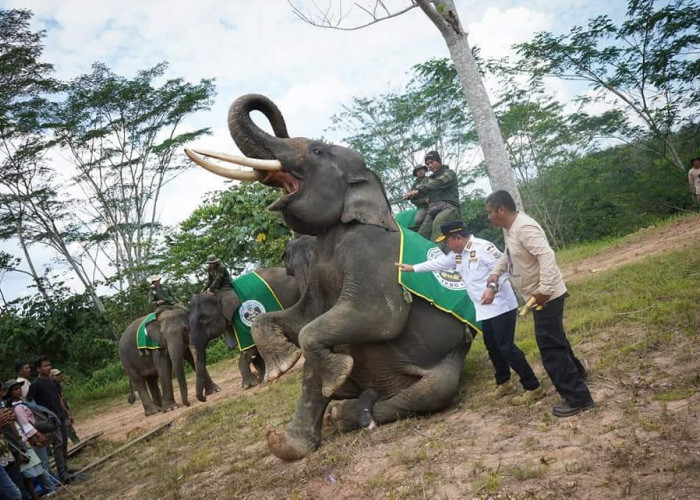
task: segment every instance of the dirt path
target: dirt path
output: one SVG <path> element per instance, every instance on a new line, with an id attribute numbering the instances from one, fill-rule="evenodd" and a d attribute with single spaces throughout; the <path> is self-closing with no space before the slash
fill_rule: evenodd
<path id="1" fill-rule="evenodd" d="M 605 271 L 638 261 L 652 255 L 657 255 L 681 250 L 694 244 L 700 237 L 700 216 L 689 216 L 678 220 L 659 230 L 654 227 L 643 229 L 625 238 L 621 243 L 605 248 L 592 257 L 564 266 L 562 272 L 566 281 L 574 281 L 584 278 L 590 274 Z"/>

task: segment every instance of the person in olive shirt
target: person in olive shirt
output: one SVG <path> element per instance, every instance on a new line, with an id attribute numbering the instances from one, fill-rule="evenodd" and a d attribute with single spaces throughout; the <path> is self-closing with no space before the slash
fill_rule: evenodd
<path id="1" fill-rule="evenodd" d="M 429 200 L 428 212 L 418 232 L 422 236 L 435 242 L 441 233 L 440 229 L 441 225 L 451 220 L 456 220 L 460 219 L 458 184 L 456 173 L 450 169 L 448 165 L 442 165 L 440 156 L 437 151 L 429 151 L 425 157 L 425 164 L 432 173 L 426 182 L 418 186 L 405 195 L 406 198 L 412 199 L 418 196 L 427 196 Z"/>
<path id="2" fill-rule="evenodd" d="M 425 218 L 427 213 L 429 202 L 428 195 L 418 195 L 410 198 L 411 203 L 416 207 L 416 212 L 413 223 L 410 229 L 417 232 Z M 413 168 L 413 176 L 416 178 L 411 188 L 411 191 L 415 190 L 421 185 L 427 182 L 429 178 L 426 175 L 428 169 L 424 164 Z"/>
<path id="3" fill-rule="evenodd" d="M 231 290 L 233 289 L 231 277 L 227 269 L 222 265 L 217 257 L 213 254 L 208 256 L 206 263 L 208 272 L 208 280 L 202 292 L 204 293 L 213 294 L 221 290 Z"/>
<path id="4" fill-rule="evenodd" d="M 161 277 L 157 275 L 152 275 L 149 279 L 152 285 L 150 290 L 151 298 L 151 303 L 157 315 L 163 311 L 178 305 L 178 301 L 177 300 L 169 289 L 161 284 Z"/>

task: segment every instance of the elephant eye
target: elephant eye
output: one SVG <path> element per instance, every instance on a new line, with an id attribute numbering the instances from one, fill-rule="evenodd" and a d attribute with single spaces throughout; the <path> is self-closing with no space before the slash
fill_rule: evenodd
<path id="1" fill-rule="evenodd" d="M 321 150 L 319 148 L 315 147 L 313 149 L 312 147 L 312 151 L 315 155 L 319 155 L 321 154 Z"/>

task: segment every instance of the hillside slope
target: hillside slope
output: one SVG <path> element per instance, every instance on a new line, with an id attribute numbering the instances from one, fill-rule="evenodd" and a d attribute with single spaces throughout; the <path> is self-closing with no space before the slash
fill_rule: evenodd
<path id="1" fill-rule="evenodd" d="M 206 403 L 194 402 L 191 408 L 143 419 L 140 407 L 118 402 L 77 426 L 82 434 L 101 429 L 116 441 L 157 426 L 162 421 L 176 419 L 173 427 L 161 436 L 123 453 L 70 490 L 87 498 L 335 498 L 624 498 L 694 498 L 700 484 L 700 394 L 700 343 L 700 217 L 680 218 L 665 226 L 643 230 L 580 260 L 564 264 L 572 296 L 567 307 L 566 326 L 575 351 L 587 364 L 591 375 L 589 384 L 597 404 L 596 409 L 568 419 L 555 419 L 550 407 L 559 400 L 549 383 L 547 398 L 526 409 L 488 397 L 493 384 L 490 365 L 480 338 L 467 358 L 464 382 L 454 405 L 444 412 L 383 426 L 373 433 L 364 431 L 343 435 L 327 424 L 321 449 L 306 459 L 289 465 L 271 456 L 263 443 L 267 427 L 284 425 L 291 418 L 299 391 L 299 368 L 274 384 L 241 393 L 235 362 L 223 362 L 214 367 L 213 376 L 225 389 Z M 519 322 L 518 340 L 540 377 L 547 382 L 533 341 L 531 319 Z M 78 460 L 83 464 L 115 447 L 114 442 L 104 441 Z"/>

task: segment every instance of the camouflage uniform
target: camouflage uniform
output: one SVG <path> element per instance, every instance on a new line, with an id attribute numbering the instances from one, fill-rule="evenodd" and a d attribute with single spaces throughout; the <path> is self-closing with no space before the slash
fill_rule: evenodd
<path id="1" fill-rule="evenodd" d="M 441 233 L 440 226 L 446 222 L 453 220 L 460 219 L 458 185 L 456 173 L 446 165 L 441 165 L 439 169 L 416 188 L 420 197 L 429 197 L 428 213 L 418 232 L 424 237 L 434 242 Z"/>
<path id="2" fill-rule="evenodd" d="M 413 224 L 409 229 L 416 231 L 419 229 L 427 214 L 429 200 L 427 195 L 420 194 L 410 199 L 410 201 L 417 209 L 414 219 Z M 429 178 L 427 176 L 422 178 L 418 178 L 417 177 L 410 190 L 417 190 L 418 187 L 428 182 Z"/>
<path id="3" fill-rule="evenodd" d="M 156 315 L 160 314 L 162 311 L 171 309 L 179 304 L 177 300 L 169 289 L 161 285 L 156 286 L 152 284 L 150 292 L 152 300 L 151 304 L 154 308 Z M 157 303 L 162 300 L 164 304 L 159 304 Z"/>
<path id="4" fill-rule="evenodd" d="M 219 262 L 216 267 L 208 269 L 208 280 L 202 292 L 210 291 L 215 293 L 221 290 L 231 290 L 233 289 L 231 277 L 227 269 Z"/>

